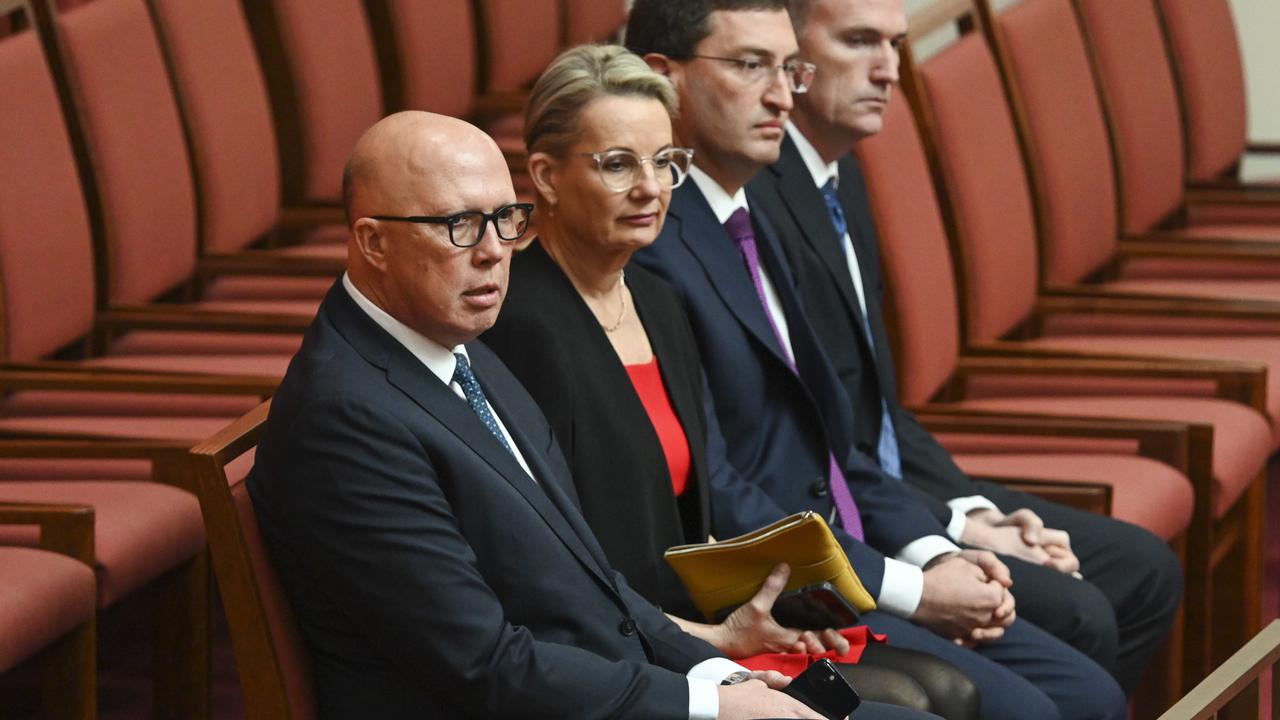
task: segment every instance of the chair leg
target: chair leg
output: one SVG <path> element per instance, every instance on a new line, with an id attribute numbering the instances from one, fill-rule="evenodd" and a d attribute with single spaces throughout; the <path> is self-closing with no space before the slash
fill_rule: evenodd
<path id="1" fill-rule="evenodd" d="M 45 650 L 43 654 L 44 671 L 42 687 L 45 716 L 52 719 L 94 720 L 97 716 L 97 695 L 96 618 L 91 618 L 69 632 Z"/>
<path id="2" fill-rule="evenodd" d="M 155 716 L 166 720 L 208 720 L 211 710 L 211 665 L 210 578 L 211 568 L 207 548 L 182 566 L 172 571 L 160 581 L 156 629 L 156 655 Z"/>

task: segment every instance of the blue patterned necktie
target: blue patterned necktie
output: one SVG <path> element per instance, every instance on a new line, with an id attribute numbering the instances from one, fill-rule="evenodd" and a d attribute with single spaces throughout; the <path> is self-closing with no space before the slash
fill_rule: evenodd
<path id="1" fill-rule="evenodd" d="M 454 353 L 456 364 L 452 381 L 458 383 L 462 389 L 468 403 L 485 426 L 499 441 L 507 451 L 515 455 L 513 450 L 499 427 L 495 418 L 490 410 L 483 391 L 470 367 L 467 357 L 460 353 Z"/>
<path id="2" fill-rule="evenodd" d="M 882 413 L 880 434 L 877 451 L 880 466 L 888 475 L 901 479 L 901 462 L 894 424 L 885 398 L 881 396 Z M 844 239 L 848 232 L 848 226 L 842 207 L 836 192 L 835 183 L 836 179 L 833 175 L 823 186 L 821 190 L 833 225 L 840 239 L 842 249 L 848 252 Z M 863 328 L 873 353 L 875 349 L 875 341 L 865 311 L 862 315 Z"/>

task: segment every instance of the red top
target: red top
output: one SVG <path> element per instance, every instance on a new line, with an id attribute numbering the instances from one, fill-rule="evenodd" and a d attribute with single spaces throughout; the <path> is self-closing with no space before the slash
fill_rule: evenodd
<path id="1" fill-rule="evenodd" d="M 662 378 L 656 356 L 646 364 L 626 365 L 627 373 L 646 411 L 663 448 L 670 474 L 675 495 L 679 496 L 686 490 L 691 464 L 690 451 L 686 435 L 673 408 Z"/>

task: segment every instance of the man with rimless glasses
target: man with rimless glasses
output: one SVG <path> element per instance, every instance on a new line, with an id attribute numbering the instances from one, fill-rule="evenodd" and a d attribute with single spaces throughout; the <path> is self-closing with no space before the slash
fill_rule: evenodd
<path id="1" fill-rule="evenodd" d="M 946 517 L 855 447 L 856 427 L 850 400 L 807 320 L 795 280 L 773 225 L 750 201 L 743 188 L 759 170 L 778 160 L 795 94 L 806 93 L 816 71 L 801 55 L 785 0 L 635 0 L 625 34 L 628 46 L 673 82 L 680 100 L 676 141 L 695 150 L 690 180 L 672 194 L 667 221 L 657 241 L 634 256 L 637 262 L 669 282 L 683 302 L 696 336 L 709 389 L 706 414 L 717 418 L 730 462 L 742 479 L 732 497 L 714 496 L 713 534 L 733 537 L 807 509 L 825 515 L 879 609 L 860 618 L 873 630 L 887 634 L 891 644 L 933 654 L 959 667 L 980 690 L 983 718 L 1124 718 L 1124 697 L 1110 676 L 1092 660 L 1015 615 L 1008 568 L 989 551 L 960 550 L 947 535 Z"/>

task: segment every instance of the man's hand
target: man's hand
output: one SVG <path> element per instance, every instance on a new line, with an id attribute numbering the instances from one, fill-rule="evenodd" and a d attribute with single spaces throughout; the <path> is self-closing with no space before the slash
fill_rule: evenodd
<path id="1" fill-rule="evenodd" d="M 1079 561 L 1071 550 L 1069 534 L 1064 531 L 1046 528 L 1041 518 L 1031 510 L 1023 508 L 1007 515 L 991 509 L 982 509 L 968 514 L 961 542 L 1022 559 L 1037 565 L 1045 565 L 1064 573 L 1078 575 Z"/>
<path id="2" fill-rule="evenodd" d="M 772 571 L 753 598 L 735 611 L 716 629 L 720 641 L 711 643 L 730 657 L 741 658 L 768 652 L 805 652 L 817 654 L 831 649 L 843 655 L 849 648 L 849 642 L 834 629 L 827 629 L 818 633 L 787 628 L 778 624 L 771 615 L 772 606 L 784 589 L 789 578 L 789 566 L 780 563 Z"/>
<path id="3" fill-rule="evenodd" d="M 924 587 L 920 602 L 912 619 L 943 636 L 964 643 L 988 642 L 999 638 L 1016 617 L 1014 600 L 1008 589 L 1012 584 L 1007 567 L 988 551 L 965 550 L 957 554 L 942 556 L 925 568 Z"/>
<path id="4" fill-rule="evenodd" d="M 718 687 L 719 707 L 718 720 L 747 720 L 755 718 L 807 718 L 821 720 L 822 716 L 791 697 L 768 687 L 765 683 L 757 679 L 752 679 L 738 684 Z"/>

